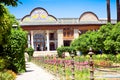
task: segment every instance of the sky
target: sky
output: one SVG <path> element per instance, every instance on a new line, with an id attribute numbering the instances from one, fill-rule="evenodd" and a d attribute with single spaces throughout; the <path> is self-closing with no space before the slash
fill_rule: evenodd
<path id="1" fill-rule="evenodd" d="M 106 7 L 106 0 L 18 0 L 22 2 L 22 4 L 20 4 L 16 7 L 14 7 L 8 6 L 8 8 L 11 14 L 12 12 L 13 16 L 14 14 L 16 18 L 23 18 L 24 16 L 29 14 L 34 8 L 39 7 L 43 8 L 51 15 L 52 15 L 57 18 L 79 18 L 81 14 L 83 14 L 85 12 L 90 11 L 94 13 L 98 16 L 99 19 L 102 19 L 107 18 Z M 111 7 L 111 17 L 112 19 L 116 19 L 116 3 L 115 1 L 117 0 L 111 0 L 110 9 Z"/>

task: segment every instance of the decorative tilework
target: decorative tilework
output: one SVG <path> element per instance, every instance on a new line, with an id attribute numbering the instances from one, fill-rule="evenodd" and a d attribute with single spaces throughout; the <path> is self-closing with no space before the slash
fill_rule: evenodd
<path id="1" fill-rule="evenodd" d="M 42 8 L 36 8 L 36 9 L 32 11 L 30 15 L 25 16 L 22 21 L 25 22 L 56 22 L 56 19 L 52 16 L 47 13 L 47 11 Z"/>

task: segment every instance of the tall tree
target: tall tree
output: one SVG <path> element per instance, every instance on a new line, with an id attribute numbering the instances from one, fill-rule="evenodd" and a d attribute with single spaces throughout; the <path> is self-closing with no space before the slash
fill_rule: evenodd
<path id="1" fill-rule="evenodd" d="M 13 18 L 13 17 L 5 7 L 4 5 L 0 4 L 0 50 L 1 48 L 0 53 L 1 53 L 3 49 L 3 47 L 2 49 L 3 45 L 7 44 L 7 40 L 9 39 L 7 39 L 10 34 L 10 32 L 12 25 L 14 22 L 15 18 Z"/>
<path id="2" fill-rule="evenodd" d="M 120 20 L 120 0 L 116 0 L 117 10 L 117 22 L 119 22 Z"/>
<path id="3" fill-rule="evenodd" d="M 106 0 L 107 4 L 107 22 L 111 22 L 111 18 L 110 5 L 110 0 Z"/>
<path id="4" fill-rule="evenodd" d="M 0 0 L 0 3 L 4 4 L 8 6 L 11 6 L 9 5 L 13 6 L 17 6 L 19 2 L 20 3 L 23 3 L 18 0 Z"/>

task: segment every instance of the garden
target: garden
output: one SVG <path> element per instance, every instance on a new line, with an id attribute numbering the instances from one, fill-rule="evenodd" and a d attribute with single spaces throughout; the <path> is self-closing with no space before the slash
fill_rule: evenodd
<path id="1" fill-rule="evenodd" d="M 51 73 L 60 78 L 60 80 L 64 80 L 62 79 L 69 80 L 80 80 L 78 79 L 85 80 L 90 80 L 90 67 L 89 63 L 90 57 L 89 55 L 85 55 L 80 56 L 76 56 L 75 55 L 74 60 L 71 57 L 67 57 L 63 58 L 52 56 L 38 57 L 34 57 L 32 58 L 32 62 L 40 66 L 44 69 Z M 109 73 L 113 75 L 113 72 L 116 76 L 120 71 L 120 63 L 119 65 L 120 54 L 116 55 L 108 54 L 110 55 L 104 54 L 102 55 L 93 55 L 94 67 L 94 76 L 95 80 L 110 80 L 114 80 L 113 78 L 107 77 L 109 78 L 101 77 L 105 75 L 104 73 L 109 74 Z M 119 80 L 120 76 L 119 78 L 115 78 L 115 80 L 118 80 Z M 74 65 L 71 63 L 74 61 Z M 111 59 L 112 56 L 112 58 L 114 57 L 115 59 Z M 74 70 L 73 68 L 74 67 Z"/>
<path id="2" fill-rule="evenodd" d="M 26 50 L 29 53 L 30 57 L 29 61 L 31 61 L 47 70 L 49 72 L 55 75 L 62 80 L 66 79 L 67 80 L 90 80 L 91 71 L 93 68 L 94 74 L 94 78 L 97 80 L 113 80 L 115 79 L 113 78 L 97 78 L 101 75 L 105 75 L 110 73 L 113 74 L 113 73 L 116 75 L 120 73 L 120 23 L 114 24 L 114 25 L 109 23 L 100 27 L 100 29 L 95 31 L 87 31 L 86 33 L 82 34 L 76 39 L 72 42 L 70 46 L 66 47 L 62 46 L 57 49 L 58 55 L 54 56 L 50 56 L 32 57 L 34 51 L 31 47 L 26 49 L 27 41 L 27 32 L 22 30 L 19 25 L 19 24 L 14 16 L 10 14 L 10 13 L 2 2 L 0 1 L 0 80 L 15 80 L 17 74 L 21 73 L 26 71 L 25 61 L 25 57 L 24 54 Z M 89 51 L 89 47 L 90 48 L 94 49 L 91 51 L 94 53 L 91 58 L 89 54 L 88 56 Z M 18 6 L 17 5 L 16 1 L 11 4 L 6 2 L 4 3 L 10 5 L 14 6 Z M 70 56 L 65 56 L 65 52 L 69 52 Z M 17 25 L 17 28 L 12 28 L 13 24 Z M 76 52 L 82 53 L 78 57 Z M 99 71 L 107 72 L 108 73 L 103 73 Z M 120 77 L 116 79 L 115 80 L 120 79 Z"/>

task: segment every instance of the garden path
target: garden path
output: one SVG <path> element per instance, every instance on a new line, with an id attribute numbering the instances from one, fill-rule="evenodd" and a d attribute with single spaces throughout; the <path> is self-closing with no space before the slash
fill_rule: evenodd
<path id="1" fill-rule="evenodd" d="M 105 69 L 101 68 L 102 69 L 97 69 L 95 70 L 95 74 L 98 74 L 94 76 L 97 78 L 94 80 L 100 80 L 98 79 L 102 80 L 100 79 L 105 80 L 120 80 L 120 72 L 116 70 L 115 72 L 115 70 L 111 70 L 108 68 Z"/>
<path id="2" fill-rule="evenodd" d="M 17 76 L 16 80 L 60 80 L 58 79 L 53 75 L 49 73 L 45 70 L 38 66 L 30 62 L 27 62 L 26 65 L 26 72 L 18 75 Z"/>

